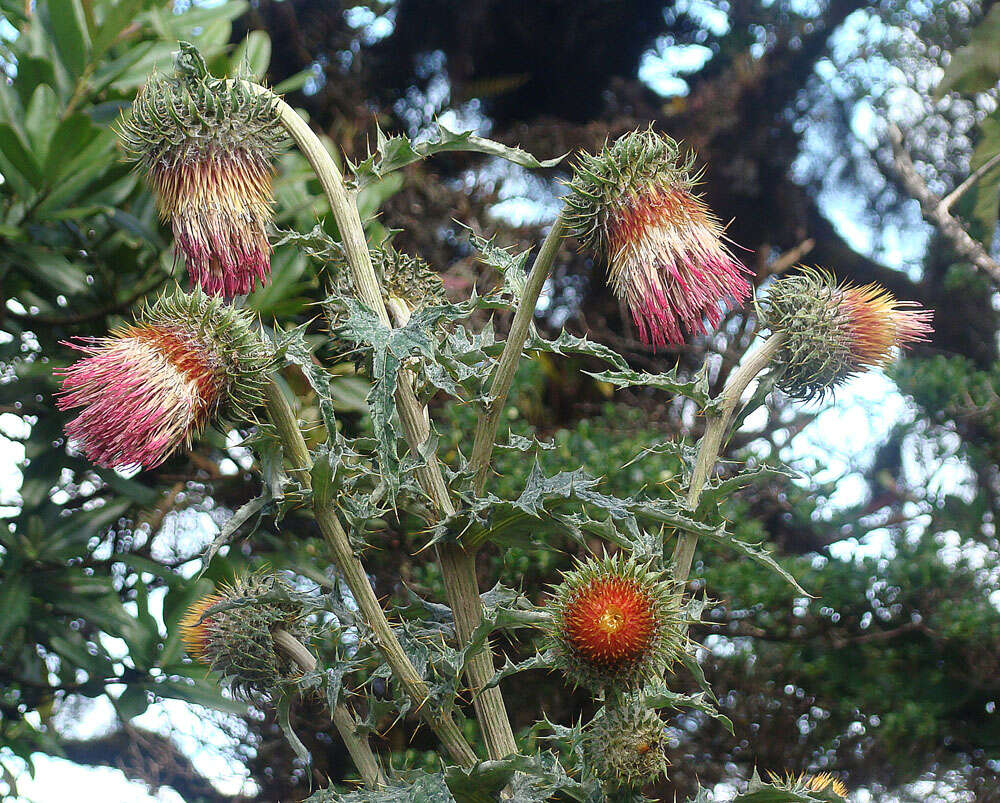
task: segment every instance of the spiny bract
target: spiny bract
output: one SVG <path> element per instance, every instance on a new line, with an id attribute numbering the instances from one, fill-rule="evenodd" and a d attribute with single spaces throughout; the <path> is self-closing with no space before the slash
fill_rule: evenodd
<path id="1" fill-rule="evenodd" d="M 762 321 L 767 328 L 784 337 L 774 363 L 777 386 L 790 397 L 806 400 L 817 398 L 859 373 L 884 364 L 892 357 L 893 350 L 926 339 L 931 331 L 931 311 L 920 309 L 914 302 L 897 302 L 888 291 L 874 284 L 864 286 L 838 285 L 830 272 L 817 268 L 799 267 L 799 274 L 780 279 L 774 283 L 761 305 Z"/>
<path id="2" fill-rule="evenodd" d="M 204 596 L 190 606 L 180 624 L 182 639 L 190 656 L 221 674 L 233 690 L 246 697 L 259 697 L 269 694 L 282 683 L 299 676 L 300 672 L 293 661 L 276 648 L 272 634 L 279 627 L 303 643 L 310 638 L 302 606 L 289 597 L 289 586 L 273 573 L 261 572 L 235 578 L 231 584 L 220 586 L 215 593 Z"/>
<path id="3" fill-rule="evenodd" d="M 664 777 L 669 765 L 665 753 L 667 742 L 664 722 L 656 711 L 646 708 L 636 701 L 627 701 L 620 708 L 604 710 L 589 726 L 583 742 L 585 759 L 596 776 L 607 783 L 629 787 L 637 787 Z"/>

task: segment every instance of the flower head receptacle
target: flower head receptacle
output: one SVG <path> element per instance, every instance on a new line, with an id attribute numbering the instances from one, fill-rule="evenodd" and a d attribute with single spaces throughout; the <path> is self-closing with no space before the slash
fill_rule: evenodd
<path id="1" fill-rule="evenodd" d="M 573 683 L 596 691 L 607 688 L 628 689 L 661 675 L 683 652 L 686 642 L 681 611 L 681 596 L 665 576 L 630 559 L 615 556 L 586 562 L 564 576 L 563 581 L 555 589 L 550 603 L 553 613 L 549 636 L 559 667 Z"/>
<path id="2" fill-rule="evenodd" d="M 272 218 L 272 159 L 285 139 L 273 99 L 254 94 L 243 82 L 179 75 L 168 78 L 154 74 L 139 93 L 131 109 L 120 124 L 120 136 L 127 154 L 145 170 L 162 219 L 171 221 L 176 241 L 183 253 L 191 282 L 209 293 L 230 296 L 248 293 L 265 280 L 270 272 L 270 247 L 267 230 Z"/>
<path id="3" fill-rule="evenodd" d="M 189 445 L 219 413 L 246 419 L 262 399 L 267 370 L 273 360 L 270 347 L 262 340 L 248 311 L 236 309 L 197 291 L 189 295 L 179 292 L 163 296 L 144 311 L 136 322 L 118 328 L 105 337 L 83 339 L 66 343 L 87 356 L 59 372 L 62 382 L 56 405 L 62 410 L 81 410 L 66 426 L 67 435 L 91 461 L 104 468 L 149 468 L 157 466 L 182 445 Z"/>
<path id="4" fill-rule="evenodd" d="M 231 687 L 242 696 L 252 698 L 267 695 L 283 683 L 301 676 L 301 671 L 291 659 L 276 647 L 272 633 L 278 627 L 300 641 L 307 642 L 309 635 L 302 607 L 289 596 L 290 588 L 274 573 L 260 572 L 241 576 L 194 602 L 188 609 L 180 624 L 182 640 L 190 657 L 220 673 Z"/>
<path id="5" fill-rule="evenodd" d="M 903 348 L 914 342 L 926 340 L 931 331 L 931 312 L 920 308 L 915 302 L 897 302 L 888 291 L 875 284 L 863 286 L 837 285 L 831 273 L 817 268 L 800 268 L 801 273 L 777 280 L 761 305 L 763 323 L 773 332 L 783 334 L 783 342 L 774 362 L 778 388 L 793 398 L 808 400 L 820 397 L 855 375 L 887 363 L 897 348 Z"/>
<path id="6" fill-rule="evenodd" d="M 582 154 L 569 184 L 565 215 L 570 229 L 584 247 L 591 250 L 608 265 L 608 282 L 619 299 L 625 303 L 643 342 L 657 347 L 684 342 L 685 332 L 696 336 L 720 324 L 726 304 L 739 304 L 750 296 L 749 271 L 733 257 L 723 241 L 723 225 L 693 191 L 697 181 L 691 156 L 683 156 L 677 141 L 650 130 L 627 133 L 596 155 Z"/>

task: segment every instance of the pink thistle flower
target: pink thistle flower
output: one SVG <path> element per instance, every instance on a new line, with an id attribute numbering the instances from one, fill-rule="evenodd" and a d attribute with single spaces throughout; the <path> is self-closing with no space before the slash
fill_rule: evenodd
<path id="1" fill-rule="evenodd" d="M 161 219 L 170 221 L 178 247 L 184 253 L 190 281 L 208 293 L 228 297 L 249 293 L 269 277 L 271 249 L 267 234 L 272 218 L 272 159 L 285 138 L 272 100 L 252 93 L 239 81 L 227 82 L 205 75 L 200 78 L 153 76 L 140 93 L 119 128 L 125 151 L 146 169 Z"/>
<path id="2" fill-rule="evenodd" d="M 191 285 L 202 287 L 206 292 L 230 297 L 251 292 L 256 285 L 265 283 L 270 271 L 270 245 L 266 232 L 271 219 L 271 166 L 261 155 L 241 148 L 228 152 L 158 163 L 151 167 L 148 175 L 162 219 L 171 221 L 175 239 L 184 254 Z"/>
<path id="3" fill-rule="evenodd" d="M 139 322 L 121 327 L 105 337 L 80 339 L 66 344 L 83 353 L 86 357 L 56 373 L 63 378 L 56 404 L 60 410 L 81 410 L 65 427 L 68 438 L 93 462 L 104 468 L 151 468 L 160 464 L 183 445 L 188 447 L 223 406 L 244 418 L 261 400 L 272 353 L 262 340 L 248 311 L 235 309 L 199 293 L 166 295 L 149 308 Z"/>
<path id="4" fill-rule="evenodd" d="M 66 433 L 95 464 L 106 468 L 153 467 L 161 463 L 182 444 L 190 444 L 194 434 L 202 430 L 221 399 L 223 380 L 203 345 L 193 340 L 187 333 L 158 326 L 141 324 L 124 327 L 103 338 L 91 338 L 69 345 L 89 356 L 62 371 L 63 383 L 57 404 L 60 410 L 83 408 L 81 413 L 66 425 Z"/>
<path id="5" fill-rule="evenodd" d="M 570 183 L 566 215 L 570 227 L 583 246 L 593 248 L 608 264 L 608 279 L 614 293 L 625 303 L 643 342 L 657 347 L 684 342 L 685 334 L 700 335 L 720 325 L 726 306 L 742 304 L 751 294 L 748 269 L 735 259 L 723 241 L 723 226 L 703 201 L 691 192 L 697 180 L 692 174 L 692 158 L 681 160 L 678 144 L 671 139 L 649 130 L 624 135 L 597 156 L 583 154 Z"/>

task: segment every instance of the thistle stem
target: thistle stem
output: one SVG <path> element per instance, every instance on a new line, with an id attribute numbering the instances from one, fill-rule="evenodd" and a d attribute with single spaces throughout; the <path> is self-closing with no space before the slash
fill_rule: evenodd
<path id="1" fill-rule="evenodd" d="M 465 766 L 476 764 L 477 757 L 451 716 L 435 711 L 430 699 L 428 687 L 406 655 L 373 591 L 365 569 L 356 555 L 334 509 L 328 504 L 316 504 L 313 499 L 313 513 L 330 549 L 334 562 L 344 578 L 359 609 L 372 634 L 376 646 L 412 701 L 416 711 L 434 732 L 454 759 Z M 267 384 L 266 403 L 269 415 L 291 466 L 290 470 L 305 488 L 311 488 L 310 459 L 308 449 L 288 402 L 278 385 L 272 380 Z"/>
<path id="2" fill-rule="evenodd" d="M 332 713 L 332 719 L 346 746 L 365 784 L 374 789 L 388 784 L 367 739 L 358 734 L 358 722 L 350 710 L 344 703 L 338 703 Z M 272 637 L 276 646 L 304 672 L 311 672 L 316 666 L 316 659 L 302 643 L 287 631 L 278 628 L 272 631 Z"/>
<path id="3" fill-rule="evenodd" d="M 701 441 L 686 500 L 687 508 L 693 512 L 697 506 L 706 483 L 719 455 L 727 429 L 744 392 L 752 380 L 765 370 L 779 350 L 785 338 L 780 332 L 773 334 L 732 373 L 718 399 L 718 411 L 709 414 L 705 431 Z M 683 531 L 679 536 L 673 555 L 673 576 L 681 584 L 687 583 L 699 536 Z"/>
<path id="4" fill-rule="evenodd" d="M 566 231 L 566 223 L 561 214 L 552 225 L 531 268 L 492 382 L 486 413 L 478 422 L 470 462 L 474 475 L 474 488 L 477 496 L 483 491 L 496 438 L 498 426 L 532 321 L 538 298 L 550 271 Z"/>
<path id="5" fill-rule="evenodd" d="M 339 169 L 321 142 L 308 125 L 288 104 L 265 88 L 254 84 L 247 84 L 254 92 L 273 98 L 278 117 L 313 168 L 329 201 L 339 231 L 357 295 L 361 301 L 373 311 L 386 326 L 392 325 L 372 263 L 364 230 L 353 196 L 349 193 Z M 467 663 L 467 679 L 474 692 L 476 713 L 491 758 L 498 759 L 516 752 L 516 744 L 500 689 L 495 687 L 478 694 L 495 672 L 491 647 L 488 641 L 480 652 L 470 657 Z M 474 560 L 462 555 L 465 551 L 460 545 L 446 544 L 439 547 L 438 554 L 460 644 L 465 645 L 483 618 L 482 602 L 479 596 Z M 412 378 L 404 371 L 399 378 L 395 395 L 397 411 L 410 447 L 414 452 L 427 441 L 429 433 L 428 418 L 413 389 Z M 442 517 L 452 515 L 455 511 L 436 453 L 425 454 L 424 464 L 417 472 L 418 480 Z"/>

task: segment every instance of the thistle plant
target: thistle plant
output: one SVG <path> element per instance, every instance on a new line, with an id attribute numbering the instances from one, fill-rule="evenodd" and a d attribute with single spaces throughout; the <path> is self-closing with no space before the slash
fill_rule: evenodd
<path id="1" fill-rule="evenodd" d="M 531 168 L 555 168 L 518 149 L 444 129 L 420 144 L 379 134 L 377 150 L 343 174 L 306 122 L 278 96 L 242 78 L 211 78 L 198 52 L 182 43 L 175 75 L 153 77 L 121 124 L 123 143 L 142 164 L 198 288 L 171 291 L 111 335 L 75 344 L 86 357 L 62 371 L 61 409 L 78 411 L 66 427 L 71 441 L 99 466 L 155 467 L 213 422 L 227 419 L 251 437 L 267 480 L 264 495 L 237 512 L 205 557 L 206 564 L 235 529 L 263 511 L 280 537 L 297 538 L 282 516 L 291 506 L 304 507 L 326 543 L 307 573 L 341 592 L 318 595 L 308 610 L 351 628 L 351 641 L 334 628 L 312 633 L 302 599 L 273 572 L 245 574 L 194 602 L 179 626 L 189 654 L 241 695 L 279 700 L 287 723 L 289 698 L 323 689 L 331 721 L 353 757 L 364 791 L 318 790 L 313 801 L 366 800 L 638 800 L 667 774 L 670 712 L 695 710 L 722 728 L 728 724 L 701 672 L 689 627 L 698 623 L 704 600 L 686 596 L 698 538 L 707 534 L 798 586 L 765 549 L 741 542 L 726 531 L 727 497 L 748 475 L 716 482 L 716 464 L 751 383 L 761 379 L 794 399 L 812 399 L 930 334 L 930 315 L 875 288 L 838 285 L 828 272 L 806 268 L 772 283 L 757 303 L 768 337 L 748 351 L 714 398 L 700 375 L 671 371 L 641 374 L 609 347 L 564 332 L 552 341 L 530 331 L 537 301 L 567 234 L 597 256 L 644 342 L 660 347 L 709 333 L 751 296 L 750 273 L 730 252 L 719 220 L 696 194 L 695 157 L 666 135 L 651 130 L 632 132 L 574 163 L 564 207 L 531 263 L 473 234 L 469 240 L 483 262 L 499 272 L 495 288 L 460 300 L 446 296 L 434 267 L 366 237 L 354 190 L 438 151 L 479 150 Z M 507 497 L 491 484 L 497 441 L 531 459 L 539 443 L 498 432 L 517 364 L 528 350 L 577 355 L 609 366 L 596 376 L 615 387 L 649 386 L 693 400 L 707 423 L 695 450 L 668 443 L 684 466 L 681 480 L 620 498 L 575 465 L 548 476 L 536 465 L 519 493 Z M 325 305 L 335 324 L 327 329 L 276 321 L 266 330 L 249 305 L 216 297 L 242 295 L 268 279 L 271 158 L 286 134 L 293 140 L 318 176 L 339 235 L 286 233 L 282 242 L 304 244 L 332 279 Z M 405 606 L 377 597 L 364 558 L 386 520 L 415 521 L 439 569 L 446 599 Z M 539 588 L 481 590 L 477 552 L 513 542 L 537 546 L 536 533 L 550 533 L 588 556 L 563 575 L 542 605 Z M 514 731 L 504 698 L 512 675 L 540 669 L 560 669 L 568 686 L 590 692 L 599 708 L 591 721 L 567 727 L 540 717 L 533 728 Z M 358 438 L 342 431 L 330 390 L 331 376 L 316 345 L 333 338 L 368 379 L 369 432 Z M 439 752 L 438 772 L 389 764 L 371 736 L 404 714 L 420 718 Z M 438 430 L 426 403 L 436 396 L 478 406 L 471 449 L 438 454 Z M 827 776 L 763 782 L 753 777 L 746 798 L 767 787 L 769 800 L 824 801 L 845 791 Z M 305 433 L 282 373 L 302 373 L 320 409 L 319 427 Z M 493 641 L 528 631 L 536 651 L 522 661 L 494 659 Z M 497 342 L 493 324 L 475 332 L 473 315 L 512 313 L 506 340 Z M 679 674 L 688 672 L 703 689 L 695 696 L 677 691 Z M 312 650 L 334 656 L 335 668 L 321 666 Z M 373 682 L 389 679 L 386 693 L 370 694 Z"/>

